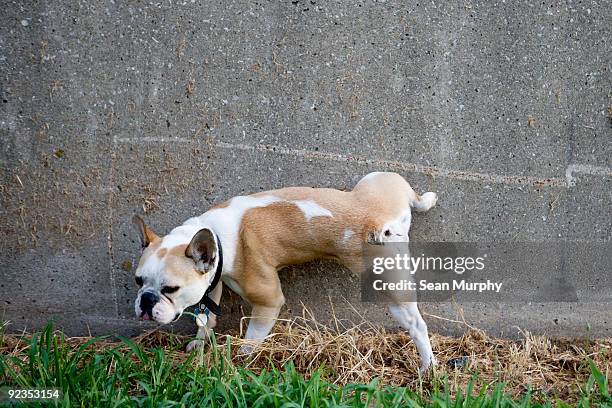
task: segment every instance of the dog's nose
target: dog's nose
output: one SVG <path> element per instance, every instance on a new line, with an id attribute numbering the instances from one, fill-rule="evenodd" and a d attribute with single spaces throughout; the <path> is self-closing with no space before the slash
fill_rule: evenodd
<path id="1" fill-rule="evenodd" d="M 141 297 L 140 303 L 140 307 L 144 316 L 145 312 L 149 317 L 152 316 L 152 309 L 159 300 L 159 296 L 152 292 L 144 292 Z"/>

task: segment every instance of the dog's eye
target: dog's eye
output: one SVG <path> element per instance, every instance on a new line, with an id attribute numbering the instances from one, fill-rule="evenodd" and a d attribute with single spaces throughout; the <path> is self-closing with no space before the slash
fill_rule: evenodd
<path id="1" fill-rule="evenodd" d="M 138 276 L 136 276 L 135 279 L 136 283 L 138 286 L 142 286 L 143 285 L 143 281 L 142 277 Z"/>
<path id="2" fill-rule="evenodd" d="M 161 289 L 161 293 L 164 294 L 168 294 L 173 293 L 179 290 L 179 286 L 165 286 Z"/>

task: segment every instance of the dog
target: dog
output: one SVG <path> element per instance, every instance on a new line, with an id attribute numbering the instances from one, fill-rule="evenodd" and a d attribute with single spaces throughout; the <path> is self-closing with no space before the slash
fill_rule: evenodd
<path id="1" fill-rule="evenodd" d="M 363 268 L 362 261 L 363 243 L 408 242 L 412 210 L 426 212 L 436 204 L 437 196 L 433 191 L 418 195 L 401 175 L 389 172 L 374 172 L 363 177 L 350 192 L 326 188 L 290 187 L 244 196 L 238 196 L 215 206 L 200 216 L 191 218 L 165 236 L 159 238 L 137 214 L 133 219 L 138 231 L 143 249 L 135 275 L 140 288 L 135 302 L 136 317 L 165 324 L 178 319 L 185 309 L 202 301 L 211 312 L 208 316 L 200 314 L 196 320 L 198 330 L 196 339 L 188 344 L 187 351 L 202 346 L 216 323 L 223 286 L 228 286 L 253 307 L 245 338 L 252 341 L 240 351 L 248 353 L 269 334 L 285 301 L 278 275 L 280 268 L 319 259 L 333 259 L 358 274 Z M 399 298 L 392 300 L 389 309 L 392 315 L 409 333 L 416 345 L 421 361 L 420 371 L 424 372 L 436 362 L 429 339 L 427 327 L 414 301 L 406 302 Z"/>

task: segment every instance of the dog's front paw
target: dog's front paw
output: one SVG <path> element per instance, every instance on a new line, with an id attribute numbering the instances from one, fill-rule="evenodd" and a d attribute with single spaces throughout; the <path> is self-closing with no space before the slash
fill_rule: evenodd
<path id="1" fill-rule="evenodd" d="M 206 342 L 204 340 L 200 339 L 196 339 L 188 343 L 186 350 L 187 352 L 191 352 L 192 350 L 199 349 L 203 348 Z"/>
<path id="2" fill-rule="evenodd" d="M 241 346 L 239 350 L 239 353 L 244 355 L 248 355 L 252 354 L 255 348 L 255 346 L 251 344 L 245 344 Z"/>

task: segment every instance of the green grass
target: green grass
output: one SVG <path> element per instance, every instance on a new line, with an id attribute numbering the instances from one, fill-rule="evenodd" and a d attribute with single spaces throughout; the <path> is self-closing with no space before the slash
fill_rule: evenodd
<path id="1" fill-rule="evenodd" d="M 102 339 L 94 339 L 76 348 L 67 342 L 62 333 L 56 333 L 49 324 L 42 332 L 33 336 L 25 350 L 0 356 L 0 385 L 23 388 L 40 387 L 59 387 L 63 392 L 63 399 L 46 406 L 118 407 L 311 407 L 406 407 L 421 406 L 444 407 L 490 407 L 571 406 L 560 401 L 538 401 L 528 392 L 514 400 L 505 393 L 502 382 L 475 391 L 470 384 L 463 392 L 452 395 L 446 378 L 434 378 L 429 389 L 421 394 L 407 388 L 383 386 L 375 380 L 368 384 L 351 384 L 338 387 L 323 379 L 328 372 L 322 367 L 308 378 L 304 378 L 290 363 L 281 369 L 270 365 L 270 369 L 256 373 L 230 363 L 230 343 L 223 347 L 213 347 L 212 356 L 213 364 L 204 365 L 204 352 L 193 353 L 186 358 L 178 353 L 158 348 L 148 350 L 128 339 L 103 348 L 99 344 Z M 582 388 L 581 400 L 572 406 L 612 406 L 606 376 L 591 362 L 591 376 Z M 30 406 L 45 406 L 42 402 Z"/>

